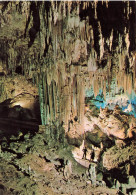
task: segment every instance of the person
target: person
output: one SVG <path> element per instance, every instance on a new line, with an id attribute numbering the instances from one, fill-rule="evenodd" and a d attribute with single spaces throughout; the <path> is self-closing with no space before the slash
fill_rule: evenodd
<path id="1" fill-rule="evenodd" d="M 83 149 L 83 155 L 82 159 L 85 159 L 86 160 L 87 148 L 85 146 Z"/>

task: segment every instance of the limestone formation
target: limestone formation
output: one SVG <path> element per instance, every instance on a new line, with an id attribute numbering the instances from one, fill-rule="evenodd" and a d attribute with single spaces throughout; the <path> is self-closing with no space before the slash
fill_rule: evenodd
<path id="1" fill-rule="evenodd" d="M 114 194 L 118 191 L 100 188 L 100 183 L 105 184 L 109 187 L 117 188 L 121 192 L 131 194 L 136 192 L 129 183 L 134 183 L 134 175 L 133 171 L 135 164 L 136 114 L 136 4 L 134 1 L 121 1 L 117 2 L 107 1 L 7 1 L 0 1 L 0 8 L 0 120 L 0 156 L 1 160 L 0 165 L 0 181 L 3 181 L 0 186 L 0 193 L 23 194 L 88 194 Z M 91 163 L 97 167 L 91 169 L 89 178 L 86 174 Z M 87 148 L 86 159 L 82 159 L 84 146 Z M 94 184 L 99 185 L 98 189 L 92 189 L 90 179 Z M 94 157 L 90 159 L 90 154 L 94 149 Z M 119 172 L 115 176 L 114 172 Z"/>

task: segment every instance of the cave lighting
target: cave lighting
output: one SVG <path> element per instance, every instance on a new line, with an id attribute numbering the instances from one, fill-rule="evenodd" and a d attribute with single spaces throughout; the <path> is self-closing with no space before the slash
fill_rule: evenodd
<path id="1" fill-rule="evenodd" d="M 15 102 L 11 105 L 14 107 L 15 106 L 28 107 L 29 104 L 28 101 L 17 101 L 19 102 Z"/>

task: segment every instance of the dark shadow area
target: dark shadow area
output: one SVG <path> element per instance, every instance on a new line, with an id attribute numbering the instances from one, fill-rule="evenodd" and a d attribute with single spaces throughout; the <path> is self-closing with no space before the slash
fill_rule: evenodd
<path id="1" fill-rule="evenodd" d="M 10 2 L 3 1 L 5 2 L 1 2 L 2 5 L 3 3 L 2 12 L 3 13 L 5 11 L 9 3 Z"/>
<path id="2" fill-rule="evenodd" d="M 2 184 L 0 184 L 0 195 L 9 195 L 9 193 L 7 191 L 6 187 Z"/>
<path id="3" fill-rule="evenodd" d="M 17 66 L 15 72 L 15 73 L 19 74 L 24 75 L 24 73 L 21 66 Z"/>
<path id="4" fill-rule="evenodd" d="M 33 20 L 33 25 L 29 30 L 29 34 L 30 40 L 28 44 L 28 47 L 31 47 L 36 37 L 36 36 L 40 29 L 40 17 L 39 12 L 40 2 L 31 2 L 30 9 L 30 14 L 32 14 Z M 28 25 L 29 24 L 27 24 L 26 29 Z M 30 22 L 29 19 L 28 22 Z"/>
<path id="5" fill-rule="evenodd" d="M 25 133 L 29 131 L 33 131 L 32 132 L 38 131 L 39 127 L 40 123 L 41 125 L 40 110 L 39 102 L 38 99 L 34 105 L 34 106 L 33 110 L 27 108 L 23 108 L 21 105 L 17 105 L 11 106 L 11 99 L 9 99 L 1 103 L 0 104 L 0 137 L 6 136 L 17 135 L 20 131 Z"/>
<path id="6" fill-rule="evenodd" d="M 118 35 L 120 34 L 124 34 L 124 32 L 125 28 L 129 29 L 128 32 L 129 32 L 130 44 L 130 51 L 128 52 L 135 50 L 135 39 L 134 41 L 135 33 L 135 21 L 136 19 L 135 14 L 136 16 L 135 9 L 135 2 L 130 2 L 130 9 L 132 10 L 129 16 L 130 18 L 131 19 L 127 20 L 127 9 L 126 2 L 112 1 L 108 3 L 108 9 L 106 3 L 100 2 L 98 2 L 96 9 L 97 16 L 95 19 L 95 7 L 93 3 L 90 3 L 87 9 L 84 9 L 83 6 L 83 2 L 81 2 L 80 7 L 80 14 L 79 12 L 80 18 L 81 20 L 85 20 L 89 15 L 89 24 L 93 26 L 92 27 L 94 31 L 94 47 L 98 54 L 100 54 L 99 45 L 99 38 L 100 34 L 98 30 L 98 22 L 100 22 L 101 26 L 101 30 L 104 37 L 106 38 L 110 37 L 112 30 L 113 29 L 114 29 L 113 34 L 114 34 L 113 49 L 114 50 L 118 44 Z M 113 8 L 114 6 L 114 10 Z"/>
<path id="7" fill-rule="evenodd" d="M 72 138 L 67 135 L 69 134 L 66 134 L 66 138 L 69 145 L 72 145 L 76 147 L 80 147 L 83 141 L 83 137 L 81 136 L 80 136 L 77 138 Z"/>

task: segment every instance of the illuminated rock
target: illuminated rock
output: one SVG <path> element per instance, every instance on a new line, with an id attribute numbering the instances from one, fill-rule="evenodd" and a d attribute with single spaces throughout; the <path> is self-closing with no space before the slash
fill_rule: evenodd
<path id="1" fill-rule="evenodd" d="M 38 1 L 34 2 L 0 2 L 0 9 L 0 102 L 3 103 L 6 99 L 11 99 L 10 108 L 19 105 L 25 109 L 29 109 L 34 110 L 34 104 L 37 96 L 39 94 L 40 110 L 42 125 L 47 125 L 42 131 L 50 148 L 57 148 L 59 143 L 65 146 L 65 134 L 69 142 L 76 146 L 78 151 L 83 140 L 87 141 L 88 147 L 93 143 L 100 147 L 101 143 L 115 141 L 115 146 L 104 153 L 103 163 L 104 167 L 108 170 L 114 169 L 124 162 L 128 163 L 125 153 L 129 153 L 128 146 L 135 137 L 136 115 L 136 89 L 136 65 L 135 61 L 136 57 L 136 40 L 135 33 L 136 31 L 135 2 L 103 2 L 96 1 L 92 2 L 67 2 L 63 1 L 57 2 L 53 1 L 43 2 Z M 42 148 L 45 144 L 41 137 L 39 137 L 39 143 L 42 143 L 41 147 L 36 143 L 37 147 Z M 23 93 L 30 93 L 35 98 L 30 98 L 26 95 L 19 97 Z M 13 157 L 8 150 L 4 158 Z M 120 158 L 119 150 L 121 147 L 124 156 Z M 37 157 L 39 163 L 39 158 L 44 156 L 44 151 Z M 98 148 L 97 161 L 101 160 Z M 0 113 L 7 109 L 0 106 Z M 9 117 L 14 116 L 13 112 L 9 112 Z M 70 174 L 65 173 L 65 176 L 69 178 Z M 55 170 L 55 174 L 59 177 L 59 173 Z M 31 167 L 27 167 L 28 174 Z M 67 166 L 66 170 L 71 172 Z M 131 157 L 135 157 L 134 152 Z M 127 149 L 125 150 L 124 141 Z M 117 162 L 114 157 L 118 158 Z M 44 162 L 44 158 L 40 161 Z M 31 148 L 30 152 L 34 151 Z M 24 166 L 23 172 L 26 167 Z"/>

